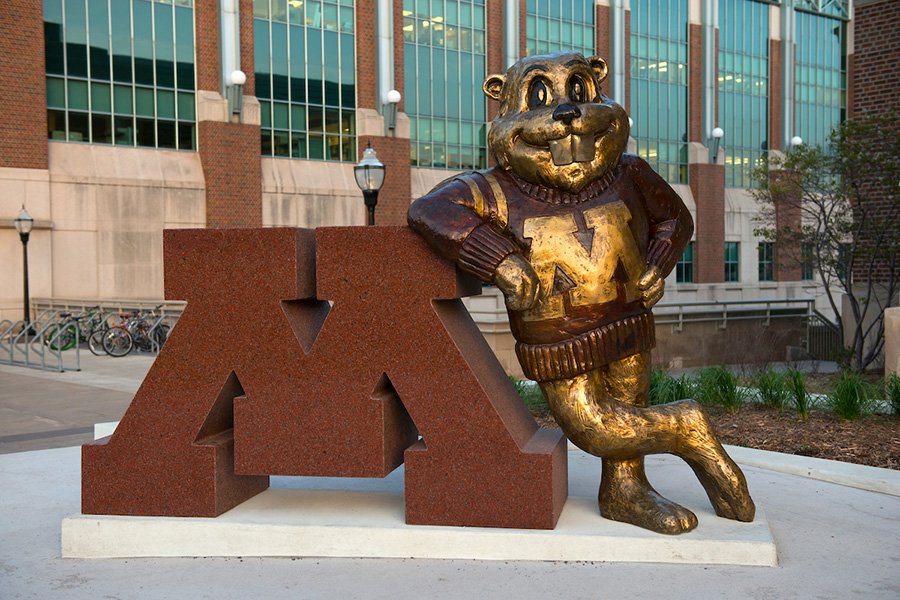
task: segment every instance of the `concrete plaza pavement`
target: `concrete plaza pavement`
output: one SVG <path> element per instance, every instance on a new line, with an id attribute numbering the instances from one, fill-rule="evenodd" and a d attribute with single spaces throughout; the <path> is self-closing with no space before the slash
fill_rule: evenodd
<path id="1" fill-rule="evenodd" d="M 0 365 L 0 458 L 0 599 L 48 598 L 242 598 L 668 598 L 839 599 L 843 598 L 900 598 L 900 497 L 744 464 L 751 492 L 766 514 L 779 551 L 779 567 L 752 567 L 611 563 L 381 559 L 263 558 L 133 559 L 76 560 L 60 558 L 60 521 L 79 511 L 80 453 L 73 445 L 91 438 L 91 433 L 70 433 L 100 421 L 119 420 L 153 358 L 135 356 L 123 359 L 87 358 L 82 372 L 47 373 Z M 674 477 L 660 478 L 659 492 L 678 498 L 679 488 L 701 498 L 699 484 L 687 468 L 678 467 Z M 898 473 L 875 470 L 888 479 L 896 481 Z M 798 456 L 795 472 L 802 472 L 803 458 Z M 651 479 L 665 469 L 649 469 Z M 675 459 L 661 458 L 657 464 L 664 466 Z M 588 467 L 599 473 L 599 462 Z M 863 477 L 873 473 L 860 468 Z"/>

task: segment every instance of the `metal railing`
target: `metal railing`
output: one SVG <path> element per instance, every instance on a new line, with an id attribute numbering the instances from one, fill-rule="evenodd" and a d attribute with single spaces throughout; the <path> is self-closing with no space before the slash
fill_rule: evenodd
<path id="1" fill-rule="evenodd" d="M 727 329 L 729 321 L 754 320 L 763 321 L 765 326 L 770 326 L 772 319 L 807 317 L 813 313 L 815 300 L 811 299 L 763 299 L 761 300 L 727 300 L 691 301 L 672 303 L 659 303 L 654 307 L 655 323 L 659 325 L 673 325 L 673 331 L 683 331 L 684 323 L 717 322 L 719 329 Z"/>

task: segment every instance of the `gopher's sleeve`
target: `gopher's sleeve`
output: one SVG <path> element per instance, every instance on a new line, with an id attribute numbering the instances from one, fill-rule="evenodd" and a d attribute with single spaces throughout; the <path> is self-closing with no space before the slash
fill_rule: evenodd
<path id="1" fill-rule="evenodd" d="M 492 282 L 498 265 L 508 256 L 518 250 L 516 245 L 475 212 L 475 201 L 468 186 L 458 179 L 452 179 L 439 185 L 426 195 L 413 202 L 408 211 L 408 225 L 425 239 L 437 252 L 458 264 L 460 268 L 487 282 Z"/>
<path id="2" fill-rule="evenodd" d="M 636 156 L 628 156 L 627 168 L 632 180 L 641 192 L 647 212 L 650 228 L 650 237 L 647 255 L 647 263 L 651 266 L 656 266 L 664 277 L 670 273 L 680 258 L 693 233 L 694 225 L 690 213 L 679 196 L 664 179 L 654 172 L 644 160 Z"/>

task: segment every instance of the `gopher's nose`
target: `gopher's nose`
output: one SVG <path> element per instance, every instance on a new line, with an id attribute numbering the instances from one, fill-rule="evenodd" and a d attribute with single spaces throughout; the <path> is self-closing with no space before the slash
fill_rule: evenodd
<path id="1" fill-rule="evenodd" d="M 563 121 L 566 125 L 570 125 L 573 120 L 581 116 L 581 112 L 577 105 L 567 103 L 559 105 L 554 111 L 552 115 L 553 119 L 557 121 Z"/>

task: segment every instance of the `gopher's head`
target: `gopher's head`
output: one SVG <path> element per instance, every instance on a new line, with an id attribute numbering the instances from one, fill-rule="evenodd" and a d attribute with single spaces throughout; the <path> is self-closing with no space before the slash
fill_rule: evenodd
<path id="1" fill-rule="evenodd" d="M 598 57 L 586 58 L 580 54 L 569 52 L 526 57 L 515 64 L 503 75 L 492 75 L 486 79 L 483 88 L 487 96 L 500 102 L 499 114 L 492 123 L 489 135 L 489 145 L 501 167 L 510 170 L 527 181 L 575 193 L 613 168 L 626 147 L 629 134 L 628 116 L 622 107 L 602 94 L 600 86 L 609 71 L 606 62 Z"/>

